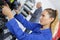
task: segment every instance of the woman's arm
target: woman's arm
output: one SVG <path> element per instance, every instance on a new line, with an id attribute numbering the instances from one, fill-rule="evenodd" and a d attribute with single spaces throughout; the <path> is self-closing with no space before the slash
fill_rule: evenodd
<path id="1" fill-rule="evenodd" d="M 8 21 L 6 25 L 9 30 L 11 31 L 11 33 L 15 35 L 17 39 L 22 40 L 50 40 L 48 39 L 47 38 L 43 36 L 43 32 L 42 34 L 28 34 L 22 31 L 19 27 L 14 17 L 13 20 L 12 18 L 9 22 Z"/>
<path id="2" fill-rule="evenodd" d="M 33 23 L 28 21 L 24 18 L 22 14 L 17 14 L 14 16 L 20 23 L 24 24 L 22 25 L 28 29 L 32 30 L 38 26 L 42 26 L 41 25 L 37 23 Z"/>

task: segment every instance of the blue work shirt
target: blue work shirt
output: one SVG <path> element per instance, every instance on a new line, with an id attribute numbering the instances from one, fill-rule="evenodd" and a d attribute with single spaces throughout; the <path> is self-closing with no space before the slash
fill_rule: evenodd
<path id="1" fill-rule="evenodd" d="M 52 40 L 52 34 L 50 29 L 46 29 L 42 30 L 39 29 L 43 26 L 41 25 L 36 23 L 32 23 L 26 20 L 23 16 L 24 15 L 19 14 L 14 16 L 16 17 L 7 22 L 6 27 L 7 25 L 7 27 L 13 35 L 15 35 L 18 40 Z M 33 32 L 30 34 L 23 32 L 18 25 L 18 24 L 15 19 L 16 19 L 20 22 L 22 23 L 20 24 L 24 24 L 22 25 L 28 29 L 32 30 Z"/>

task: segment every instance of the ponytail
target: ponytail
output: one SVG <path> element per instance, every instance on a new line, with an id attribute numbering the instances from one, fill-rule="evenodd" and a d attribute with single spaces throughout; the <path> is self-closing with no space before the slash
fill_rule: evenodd
<path id="1" fill-rule="evenodd" d="M 55 12 L 56 16 L 54 20 L 51 24 L 51 26 L 52 36 L 54 33 L 54 31 L 58 21 L 58 13 L 56 9 Z"/>

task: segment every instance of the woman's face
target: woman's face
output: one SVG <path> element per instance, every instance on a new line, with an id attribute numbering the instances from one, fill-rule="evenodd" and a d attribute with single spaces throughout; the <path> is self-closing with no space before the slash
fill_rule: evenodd
<path id="1" fill-rule="evenodd" d="M 50 24 L 53 20 L 54 19 L 50 17 L 49 13 L 45 10 L 41 13 L 40 20 L 41 25 L 45 25 Z"/>

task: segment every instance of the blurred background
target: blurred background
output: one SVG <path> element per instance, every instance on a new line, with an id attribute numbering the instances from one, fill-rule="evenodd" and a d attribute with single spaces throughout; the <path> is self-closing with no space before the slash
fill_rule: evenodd
<path id="1" fill-rule="evenodd" d="M 60 0 L 32 0 L 33 2 L 34 4 L 35 2 L 35 6 L 33 8 L 34 11 L 36 8 L 36 4 L 37 2 L 41 2 L 42 4 L 42 8 L 43 10 L 47 8 L 51 8 L 59 10 L 58 11 L 60 16 Z M 18 2 L 21 1 L 19 2 L 23 5 L 26 0 L 23 1 L 23 0 L 18 0 Z M 59 18 L 60 20 L 60 17 Z"/>
<path id="2" fill-rule="evenodd" d="M 17 2 L 21 4 L 21 9 L 20 9 L 20 12 L 29 22 L 32 17 L 32 15 L 31 14 L 34 14 L 34 13 L 37 8 L 36 8 L 36 5 L 38 2 L 41 2 L 42 3 L 42 11 L 47 8 L 57 9 L 58 10 L 58 13 L 59 14 L 58 17 L 60 19 L 59 15 L 60 16 L 60 0 L 16 0 Z M 2 27 L 0 28 L 0 32 L 2 32 L 0 33 L 0 40 L 18 40 L 18 39 L 16 39 L 16 37 L 12 34 L 9 32 L 9 30 L 6 28 L 5 27 Z M 17 21 L 17 22 L 21 27 L 23 29 L 23 31 L 27 29 L 23 27 L 23 25 Z M 15 11 L 14 10 L 12 10 L 14 16 L 15 15 Z M 29 33 L 33 32 L 31 30 L 28 30 Z M 17 6 L 15 7 L 15 10 Z M 9 20 L 9 18 L 6 17 Z M 30 14 L 30 13 L 32 13 Z M 16 3 L 15 4 L 16 4 Z M 12 8 L 13 8 L 13 7 Z M 39 23 L 39 22 L 38 22 Z"/>

